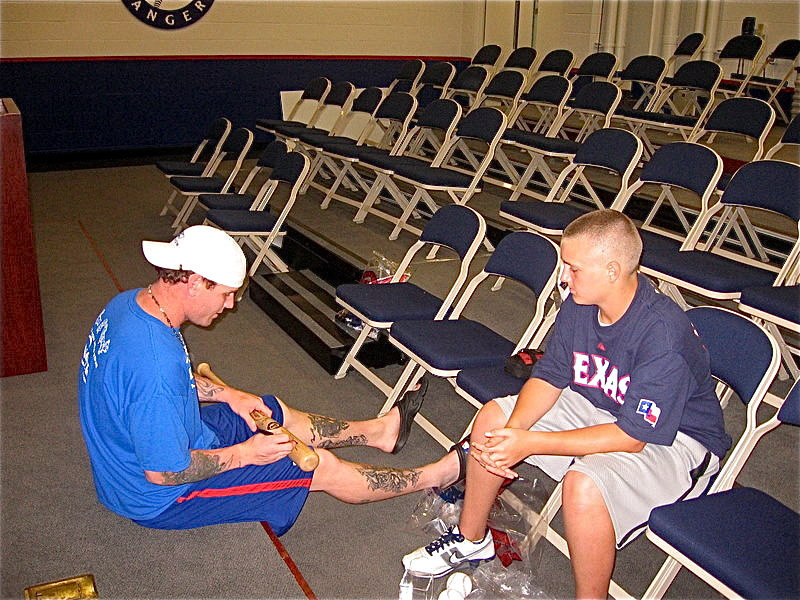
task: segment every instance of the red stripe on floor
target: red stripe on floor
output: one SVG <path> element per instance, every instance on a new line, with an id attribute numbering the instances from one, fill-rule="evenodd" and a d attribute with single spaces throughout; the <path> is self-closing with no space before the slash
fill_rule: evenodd
<path id="1" fill-rule="evenodd" d="M 306 487 L 310 487 L 311 479 L 297 479 L 295 480 L 288 480 L 251 484 L 220 489 L 212 488 L 194 491 L 187 496 L 178 498 L 177 502 L 181 503 L 196 498 L 217 498 L 231 496 L 236 496 L 266 492 L 292 488 Z"/>
<path id="2" fill-rule="evenodd" d="M 297 566 L 280 540 L 267 522 L 261 522 L 262 526 L 272 541 L 281 557 L 284 561 L 300 587 L 303 591 L 309 600 L 316 600 L 317 598 Z"/>
<path id="3" fill-rule="evenodd" d="M 104 256 L 87 230 L 80 220 L 77 220 L 77 222 L 87 240 L 88 240 L 91 246 L 101 263 L 103 267 L 110 277 L 119 292 L 123 292 L 123 288 L 113 272 L 110 266 L 106 261 Z"/>

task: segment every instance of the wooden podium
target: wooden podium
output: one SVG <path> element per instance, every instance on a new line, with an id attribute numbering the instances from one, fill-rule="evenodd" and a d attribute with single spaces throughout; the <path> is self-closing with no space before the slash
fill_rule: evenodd
<path id="1" fill-rule="evenodd" d="M 2 332 L 2 343 L 0 361 L 0 376 L 11 376 L 43 371 L 47 370 L 46 351 L 37 266 L 28 193 L 28 185 L 22 131 L 21 115 L 13 100 L 4 97 L 0 102 L 0 177 L 2 189 L 2 206 L 0 210 L 2 271 L 0 286 L 0 328 Z"/>

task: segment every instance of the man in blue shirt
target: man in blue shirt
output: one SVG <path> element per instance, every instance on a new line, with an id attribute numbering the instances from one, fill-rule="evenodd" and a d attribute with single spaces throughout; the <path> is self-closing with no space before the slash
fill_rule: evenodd
<path id="1" fill-rule="evenodd" d="M 143 241 L 144 256 L 158 269 L 158 279 L 146 288 L 125 291 L 111 300 L 94 322 L 84 350 L 79 373 L 79 412 L 99 500 L 109 509 L 144 526 L 160 528 L 188 528 L 226 522 L 267 521 L 279 535 L 287 531 L 298 517 L 309 491 L 324 491 L 348 503 L 368 502 L 454 482 L 458 478 L 460 459 L 454 452 L 431 464 L 415 469 L 396 469 L 351 463 L 339 459 L 326 448 L 363 444 L 394 452 L 402 448 L 426 390 L 408 392 L 387 415 L 367 421 L 346 421 L 297 411 L 273 396 L 260 397 L 195 376 L 179 327 L 188 322 L 205 328 L 232 306 L 246 274 L 246 261 L 240 246 L 222 230 L 202 225 L 188 228 L 170 243 Z M 294 446 L 286 434 L 260 435 L 250 414 L 254 409 L 267 413 L 308 444 L 316 446 L 320 461 L 315 472 L 303 472 L 287 456 Z"/>
<path id="2" fill-rule="evenodd" d="M 492 538 L 486 527 L 489 511 L 505 478 L 517 477 L 513 467 L 523 460 L 537 466 L 556 480 L 563 480 L 563 513 L 577 598 L 606 598 L 618 549 L 644 528 L 651 508 L 702 493 L 730 445 L 710 372 L 708 354 L 683 311 L 670 298 L 656 293 L 649 281 L 637 272 L 642 243 L 634 224 L 618 211 L 602 210 L 579 217 L 564 230 L 561 246 L 562 280 L 571 294 L 562 304 L 545 352 L 518 395 L 495 399 L 481 408 L 471 431 L 465 501 L 458 528 L 402 558 L 407 570 L 441 577 L 462 562 L 488 560 L 494 557 Z"/>

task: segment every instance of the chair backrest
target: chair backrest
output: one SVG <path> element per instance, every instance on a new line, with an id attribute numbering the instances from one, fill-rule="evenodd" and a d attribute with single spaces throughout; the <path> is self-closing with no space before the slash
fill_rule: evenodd
<path id="1" fill-rule="evenodd" d="M 419 114 L 417 121 L 418 126 L 427 128 L 440 130 L 445 132 L 450 131 L 454 124 L 461 118 L 462 108 L 459 103 L 451 99 L 437 99 L 426 106 Z"/>
<path id="2" fill-rule="evenodd" d="M 765 159 L 770 159 L 787 146 L 796 146 L 800 145 L 800 113 L 790 120 L 780 139 L 764 156 Z M 800 159 L 797 155 L 798 148 L 795 148 L 793 163 Z"/>
<path id="3" fill-rule="evenodd" d="M 605 81 L 595 81 L 587 84 L 580 89 L 571 105 L 574 110 L 583 111 L 590 111 L 605 115 L 613 113 L 621 98 L 621 91 L 619 87 L 612 83 Z"/>
<path id="4" fill-rule="evenodd" d="M 456 69 L 452 63 L 444 61 L 438 61 L 426 65 L 425 69 L 416 86 L 418 90 L 427 85 L 442 88 L 446 88 L 452 80 L 455 74 Z"/>
<path id="5" fill-rule="evenodd" d="M 365 140 L 371 136 L 375 129 L 379 129 L 381 133 L 380 140 L 376 140 L 376 144 L 381 147 L 389 147 L 406 135 L 409 124 L 418 105 L 416 97 L 407 92 L 392 92 L 384 98 L 376 110 L 370 126 L 366 128 L 362 136 L 361 141 Z"/>
<path id="6" fill-rule="evenodd" d="M 527 102 L 548 104 L 555 106 L 562 106 L 570 94 L 571 86 L 571 82 L 565 77 L 561 75 L 546 75 L 536 80 L 527 92 L 522 96 L 522 100 Z"/>
<path id="7" fill-rule="evenodd" d="M 423 242 L 445 246 L 455 251 L 461 260 L 465 260 L 468 254 L 475 244 L 476 237 L 480 237 L 479 246 L 483 237 L 480 233 L 485 230 L 485 222 L 481 215 L 473 209 L 462 205 L 449 204 L 443 206 L 436 211 L 425 226 L 419 238 Z"/>
<path id="8" fill-rule="evenodd" d="M 291 184 L 297 183 L 307 170 L 308 164 L 308 158 L 297 152 L 287 152 L 286 154 L 278 158 L 270 175 L 270 179 Z"/>
<path id="9" fill-rule="evenodd" d="M 415 87 L 425 68 L 425 63 L 419 59 L 412 59 L 404 62 L 388 87 L 387 93 L 395 92 L 395 88 L 401 87 L 408 88 L 396 91 L 410 91 Z"/>
<path id="10" fill-rule="evenodd" d="M 482 106 L 488 101 L 493 100 L 502 104 L 508 112 L 515 110 L 526 81 L 525 75 L 521 71 L 505 70 L 494 75 L 484 89 L 480 97 L 476 101 L 476 106 Z"/>
<path id="11" fill-rule="evenodd" d="M 536 57 L 536 50 L 531 47 L 520 47 L 513 50 L 509 55 L 503 65 L 503 69 L 518 69 L 526 71 L 530 69 L 535 61 Z"/>
<path id="12" fill-rule="evenodd" d="M 789 162 L 773 160 L 760 160 L 747 163 L 739 168 L 728 183 L 720 201 L 724 204 L 755 207 L 784 215 L 800 223 L 800 206 L 798 186 L 800 179 L 800 166 Z"/>
<path id="13" fill-rule="evenodd" d="M 491 274 L 519 281 L 531 289 L 537 296 L 541 295 L 547 284 L 551 279 L 558 262 L 558 250 L 552 242 L 543 236 L 530 232 L 515 231 L 507 235 L 500 241 L 484 267 L 484 271 Z"/>
<path id="14" fill-rule="evenodd" d="M 777 369 L 774 358 L 775 342 L 765 330 L 753 321 L 738 313 L 717 307 L 703 306 L 688 309 L 686 313 L 709 354 L 711 374 L 733 390 L 746 405 L 755 397 L 765 394 Z"/>
<path id="15" fill-rule="evenodd" d="M 617 128 L 604 128 L 595 131 L 588 135 L 581 144 L 572 160 L 574 164 L 605 168 L 621 176 L 632 173 L 637 164 L 642 151 L 642 144 L 638 137 L 629 131 Z"/>
<path id="16" fill-rule="evenodd" d="M 722 162 L 720 157 L 714 150 L 699 144 L 687 142 L 675 142 L 659 147 L 651 158 L 644 166 L 638 178 L 640 182 L 654 184 L 662 184 L 677 187 L 691 191 L 701 198 L 713 192 L 722 169 Z"/>
<path id="17" fill-rule="evenodd" d="M 721 59 L 754 60 L 758 55 L 763 45 L 763 39 L 758 36 L 750 34 L 742 34 L 733 37 L 727 41 L 721 50 L 719 56 L 720 60 Z"/>
<path id="18" fill-rule="evenodd" d="M 301 95 L 300 99 L 292 108 L 287 117 L 287 120 L 294 120 L 298 119 L 298 114 L 301 109 L 303 110 L 310 105 L 311 114 L 302 121 L 307 123 L 312 121 L 331 88 L 331 81 L 325 77 L 317 77 L 308 82 Z"/>
<path id="19" fill-rule="evenodd" d="M 800 39 L 788 39 L 780 42 L 770 54 L 769 57 L 774 60 L 784 60 L 795 61 L 800 55 Z"/>
<path id="20" fill-rule="evenodd" d="M 728 489 L 732 486 L 754 446 L 764 434 L 778 426 L 780 422 L 776 413 L 759 423 L 757 412 L 767 394 L 780 365 L 780 353 L 777 342 L 765 329 L 743 315 L 725 308 L 705 306 L 688 309 L 686 314 L 708 352 L 712 376 L 733 391 L 747 407 L 747 415 L 745 429 L 731 451 L 711 487 L 710 492 Z M 727 391 L 720 399 L 724 405 L 728 397 Z"/>
<path id="21" fill-rule="evenodd" d="M 204 154 L 207 156 L 207 163 L 211 164 L 221 150 L 225 140 L 230 133 L 232 125 L 229 119 L 222 117 L 213 121 L 209 127 L 204 137 L 198 145 L 190 158 L 190 162 L 194 163 L 199 161 Z M 210 147 L 210 151 L 207 151 Z"/>
<path id="22" fill-rule="evenodd" d="M 355 86 L 350 81 L 340 81 L 333 84 L 329 92 L 322 103 L 327 106 L 335 106 L 341 108 L 345 106 L 351 99 L 355 90 Z"/>
<path id="23" fill-rule="evenodd" d="M 504 125 L 505 119 L 503 113 L 495 108 L 489 107 L 485 107 L 472 110 L 461 120 L 456 130 L 456 135 L 461 138 L 465 138 L 481 140 L 487 143 L 492 143 Z"/>
<path id="24" fill-rule="evenodd" d="M 757 142 L 757 146 L 752 160 L 760 159 L 764 150 L 764 142 L 775 120 L 775 110 L 766 102 L 757 98 L 743 97 L 733 97 L 724 100 L 712 110 L 705 124 L 695 135 L 692 141 L 697 141 L 709 133 L 721 133 L 745 136 Z"/>
<path id="25" fill-rule="evenodd" d="M 237 157 L 244 151 L 248 151 L 253 139 L 253 134 L 248 128 L 238 128 L 230 134 L 223 145 L 223 151 L 226 155 L 233 155 Z"/>
<path id="26" fill-rule="evenodd" d="M 716 87 L 722 75 L 721 67 L 715 62 L 703 60 L 694 60 L 685 63 L 679 67 L 671 81 L 672 86 L 678 88 L 686 88 L 699 90 L 710 92 Z"/>
<path id="27" fill-rule="evenodd" d="M 692 57 L 696 56 L 705 44 L 705 35 L 699 32 L 695 32 L 687 35 L 681 40 L 673 52 L 672 56 L 685 56 Z"/>
<path id="28" fill-rule="evenodd" d="M 641 55 L 632 59 L 620 73 L 620 80 L 625 81 L 644 82 L 656 84 L 660 83 L 664 76 L 666 69 L 666 62 L 663 58 L 653 55 Z"/>
<path id="29" fill-rule="evenodd" d="M 471 95 L 475 95 L 479 94 L 487 83 L 488 77 L 488 72 L 485 67 L 477 65 L 470 65 L 455 77 L 451 84 L 446 97 L 451 98 L 461 94 Z"/>
<path id="30" fill-rule="evenodd" d="M 537 73 L 550 73 L 565 76 L 574 62 L 574 55 L 571 51 L 564 49 L 557 49 L 549 52 L 544 56 L 537 68 Z"/>
<path id="31" fill-rule="evenodd" d="M 800 112 L 788 124 L 780 140 L 783 144 L 800 144 Z"/>
<path id="32" fill-rule="evenodd" d="M 490 44 L 482 47 L 477 51 L 471 61 L 470 65 L 477 65 L 493 67 L 497 62 L 502 51 L 500 45 Z"/>
<path id="33" fill-rule="evenodd" d="M 584 77 L 582 76 L 597 77 L 607 79 L 613 74 L 618 62 L 617 58 L 614 54 L 606 52 L 596 52 L 587 56 L 580 64 L 575 77 Z"/>
<path id="34" fill-rule="evenodd" d="M 722 132 L 742 134 L 754 139 L 758 139 L 770 128 L 774 119 L 774 111 L 771 106 L 762 100 L 755 98 L 743 97 L 727 98 L 713 109 L 703 129 L 709 132 Z"/>
<path id="35" fill-rule="evenodd" d="M 267 145 L 267 146 L 261 154 L 256 164 L 261 167 L 274 168 L 278 161 L 282 159 L 289 151 L 285 142 L 279 140 L 275 140 Z"/>

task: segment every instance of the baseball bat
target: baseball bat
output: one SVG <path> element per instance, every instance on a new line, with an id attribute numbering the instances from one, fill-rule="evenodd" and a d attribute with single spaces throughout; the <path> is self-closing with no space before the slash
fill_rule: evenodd
<path id="1" fill-rule="evenodd" d="M 282 426 L 275 420 L 266 414 L 258 410 L 253 410 L 250 414 L 256 423 L 259 430 L 266 434 L 281 433 L 288 435 L 294 446 L 292 450 L 289 454 L 290 459 L 302 470 L 307 472 L 315 469 L 319 463 L 319 457 L 313 450 L 288 430 Z M 212 370 L 208 363 L 203 362 L 198 365 L 196 373 L 219 385 L 226 385 Z"/>

